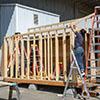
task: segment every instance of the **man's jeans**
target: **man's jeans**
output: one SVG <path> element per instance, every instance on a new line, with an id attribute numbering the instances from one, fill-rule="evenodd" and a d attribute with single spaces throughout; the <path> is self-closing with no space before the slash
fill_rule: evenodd
<path id="1" fill-rule="evenodd" d="M 84 50 L 82 47 L 77 47 L 79 48 L 75 48 L 75 56 L 79 66 L 81 71 L 84 71 L 84 66 L 83 62 Z"/>

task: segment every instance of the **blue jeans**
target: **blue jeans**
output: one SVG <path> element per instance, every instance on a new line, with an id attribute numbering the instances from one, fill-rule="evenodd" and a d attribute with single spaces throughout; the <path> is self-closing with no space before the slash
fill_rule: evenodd
<path id="1" fill-rule="evenodd" d="M 85 68 L 84 67 L 83 59 L 84 53 L 84 49 L 81 47 L 77 47 L 79 48 L 75 48 L 75 56 L 79 66 L 81 71 L 84 71 Z"/>

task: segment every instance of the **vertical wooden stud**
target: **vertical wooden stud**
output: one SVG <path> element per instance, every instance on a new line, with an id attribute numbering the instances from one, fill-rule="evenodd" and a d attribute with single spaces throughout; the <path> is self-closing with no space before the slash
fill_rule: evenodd
<path id="1" fill-rule="evenodd" d="M 55 57 L 56 69 L 56 81 L 60 80 L 59 79 L 59 54 L 58 49 L 59 51 L 58 38 L 58 34 L 56 30 L 55 37 Z"/>
<path id="2" fill-rule="evenodd" d="M 34 43 L 33 48 L 33 58 L 34 66 L 33 64 L 34 68 L 34 73 L 33 78 L 36 79 L 36 43 L 35 36 L 34 34 L 33 41 L 33 45 Z"/>
<path id="3" fill-rule="evenodd" d="M 46 46 L 47 48 L 46 36 L 45 34 L 44 45 L 44 54 L 45 62 L 44 60 L 45 68 L 45 73 L 47 76 L 47 50 Z"/>
<path id="4" fill-rule="evenodd" d="M 4 40 L 4 76 L 6 79 L 7 75 L 7 70 L 8 58 L 8 52 L 7 41 L 5 37 Z"/>
<path id="5" fill-rule="evenodd" d="M 50 80 L 50 41 L 49 32 L 48 34 L 48 40 L 47 38 L 48 42 L 48 80 Z"/>
<path id="6" fill-rule="evenodd" d="M 42 74 L 43 72 L 42 68 L 43 69 L 42 57 L 43 59 L 42 54 L 42 34 L 40 34 L 40 38 L 39 36 L 40 40 L 39 43 L 40 41 L 39 45 L 40 55 L 40 76 L 42 80 L 43 78 Z"/>
<path id="7" fill-rule="evenodd" d="M 27 77 L 29 80 L 30 70 L 30 46 L 29 35 L 27 38 Z"/>
<path id="8" fill-rule="evenodd" d="M 64 81 L 68 80 L 67 79 L 67 70 L 66 66 L 67 68 L 66 61 L 66 37 L 64 32 L 63 34 L 63 69 L 64 67 L 63 71 L 64 77 Z"/>
<path id="9" fill-rule="evenodd" d="M 24 41 L 22 36 L 21 43 L 21 77 L 23 80 L 24 76 Z"/>
<path id="10" fill-rule="evenodd" d="M 73 50 L 74 46 L 75 35 L 71 30 L 70 32 L 70 52 L 71 50 L 72 48 Z M 77 81 L 77 71 L 74 69 L 72 72 L 72 81 L 73 79 L 76 83 Z M 70 53 L 70 61 L 72 61 L 72 54 Z M 68 72 L 68 74 L 69 74 L 69 73 Z"/>
<path id="11" fill-rule="evenodd" d="M 16 65 L 15 70 L 15 77 L 17 78 L 18 77 L 18 73 L 19 61 L 19 55 L 18 51 L 19 53 L 18 41 L 18 37 L 15 37 L 15 41 L 16 51 L 16 57 L 15 55 L 16 59 L 16 63 L 15 67 Z"/>
<path id="12" fill-rule="evenodd" d="M 13 38 L 10 38 L 10 53 L 11 61 L 10 72 L 10 76 L 12 79 L 14 72 L 13 68 L 14 64 L 13 59 L 16 59 L 14 58 L 13 57 L 13 52 L 14 54 L 13 49 Z"/>
<path id="13" fill-rule="evenodd" d="M 51 78 L 53 75 L 53 53 L 52 40 L 52 33 L 51 36 L 51 41 L 50 39 L 51 43 L 51 48 L 50 46 L 51 50 L 51 61 L 50 59 L 51 63 Z"/>

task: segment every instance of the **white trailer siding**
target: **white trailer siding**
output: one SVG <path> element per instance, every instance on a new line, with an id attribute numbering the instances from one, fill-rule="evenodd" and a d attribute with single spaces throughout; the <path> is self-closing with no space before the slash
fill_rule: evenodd
<path id="1" fill-rule="evenodd" d="M 17 28 L 16 26 L 16 31 L 22 32 L 26 32 L 28 27 L 33 26 L 34 26 L 32 13 L 34 12 L 27 9 L 24 9 L 20 7 L 17 6 L 16 9 L 17 17 L 16 15 L 17 24 L 16 22 Z"/>
<path id="2" fill-rule="evenodd" d="M 1 22 L 0 23 L 1 28 L 0 29 L 0 33 L 2 33 L 2 36 L 9 35 L 11 36 L 12 35 L 16 32 L 27 32 L 27 29 L 31 27 L 35 27 L 49 24 L 58 23 L 59 21 L 59 15 L 51 13 L 44 11 L 29 7 L 18 4 L 1 4 L 0 7 L 1 10 L 0 11 Z M 36 26 L 34 23 L 34 14 L 37 14 L 38 16 L 38 23 Z"/>
<path id="3" fill-rule="evenodd" d="M 28 7 L 19 5 L 18 4 L 16 8 L 17 16 L 17 23 L 18 23 L 17 27 L 17 31 L 24 32 L 26 32 L 28 28 L 42 26 L 42 25 L 46 25 L 55 23 L 59 22 L 59 15 L 54 14 L 43 11 Z M 38 25 L 34 24 L 34 14 L 38 15 L 38 24 L 36 24 Z"/>

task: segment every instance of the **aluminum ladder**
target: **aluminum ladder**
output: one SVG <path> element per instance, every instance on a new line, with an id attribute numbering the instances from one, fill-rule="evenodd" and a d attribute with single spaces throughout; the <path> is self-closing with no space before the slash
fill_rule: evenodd
<path id="1" fill-rule="evenodd" d="M 65 100 L 65 96 L 68 94 L 66 94 L 67 92 L 69 83 L 71 75 L 72 75 L 72 71 L 73 69 L 77 69 L 79 74 L 82 81 L 83 86 L 84 90 L 85 93 L 86 91 L 87 97 L 90 97 L 90 95 L 86 85 L 86 83 L 83 76 L 82 77 L 81 72 L 77 61 L 73 50 L 71 50 L 71 53 L 73 60 L 70 67 L 70 70 L 67 81 L 66 82 L 65 88 L 63 94 L 63 100 Z M 82 97 L 84 97 L 84 94 L 82 92 Z M 74 65 L 75 65 L 75 66 L 74 67 Z"/>

